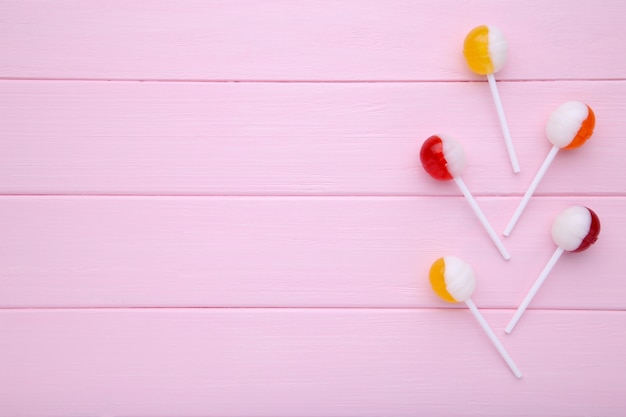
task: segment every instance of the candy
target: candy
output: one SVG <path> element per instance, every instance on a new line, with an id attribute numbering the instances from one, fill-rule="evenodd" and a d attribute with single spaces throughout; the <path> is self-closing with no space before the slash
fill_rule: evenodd
<path id="1" fill-rule="evenodd" d="M 461 178 L 460 175 L 465 167 L 465 154 L 462 146 L 452 138 L 448 136 L 434 135 L 425 140 L 421 148 L 420 159 L 423 167 L 430 176 L 435 179 L 444 181 L 449 180 L 454 180 L 469 203 L 474 212 L 498 249 L 505 260 L 510 259 L 510 256 L 499 237 L 490 224 L 473 196 Z"/>
<path id="2" fill-rule="evenodd" d="M 547 156 L 512 216 L 503 233 L 505 236 L 509 236 L 519 219 L 521 215 L 544 175 L 560 149 L 568 150 L 577 148 L 581 146 L 591 137 L 595 124 L 595 116 L 593 110 L 587 105 L 583 103 L 574 101 L 570 101 L 559 106 L 551 115 L 546 126 L 546 134 L 550 142 L 553 146 Z"/>
<path id="3" fill-rule="evenodd" d="M 563 211 L 555 218 L 552 228 L 552 238 L 559 248 L 571 252 L 580 252 L 587 249 L 596 242 L 600 232 L 601 227 L 599 219 L 596 213 L 587 207 L 579 206 L 573 206 Z"/>
<path id="4" fill-rule="evenodd" d="M 464 55 L 468 65 L 473 72 L 482 75 L 486 75 L 490 88 L 504 137 L 506 146 L 514 173 L 518 173 L 520 169 L 501 101 L 497 87 L 494 74 L 500 70 L 504 65 L 507 59 L 508 53 L 508 44 L 501 30 L 493 26 L 481 25 L 471 30 L 466 37 L 464 43 Z"/>
<path id="5" fill-rule="evenodd" d="M 509 323 L 505 329 L 505 333 L 511 333 L 524 312 L 559 259 L 564 251 L 573 252 L 580 252 L 587 249 L 596 242 L 600 232 L 601 227 L 599 219 L 595 212 L 587 207 L 579 206 L 573 206 L 563 211 L 554 219 L 552 227 L 552 237 L 557 247 L 554 253 L 520 305 Z"/>
<path id="6" fill-rule="evenodd" d="M 546 133 L 549 140 L 556 147 L 568 150 L 577 148 L 583 145 L 592 135 L 595 124 L 595 116 L 591 108 L 587 105 L 583 103 L 575 101 L 570 101 L 561 105 L 553 112 L 548 121 L 546 128 Z"/>
<path id="7" fill-rule="evenodd" d="M 475 290 L 476 282 L 475 276 L 471 267 L 461 259 L 453 256 L 446 256 L 436 260 L 430 267 L 429 277 L 432 288 L 436 294 L 446 301 L 452 303 L 465 302 L 468 307 L 511 370 L 517 378 L 522 378 L 521 372 L 496 336 L 471 299 L 471 296 Z"/>
<path id="8" fill-rule="evenodd" d="M 456 257 L 449 256 L 438 259 L 432 264 L 429 275 L 431 285 L 436 294 L 446 301 L 453 303 L 466 301 L 474 292 L 476 283 L 473 271 L 469 265 Z"/>

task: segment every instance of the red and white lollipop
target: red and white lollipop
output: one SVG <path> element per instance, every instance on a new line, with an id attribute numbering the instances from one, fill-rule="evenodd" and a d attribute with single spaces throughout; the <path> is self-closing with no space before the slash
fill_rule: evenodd
<path id="1" fill-rule="evenodd" d="M 426 140 L 421 147 L 420 158 L 422 165 L 425 170 L 432 178 L 443 181 L 454 180 L 469 203 L 474 212 L 498 249 L 505 260 L 510 259 L 510 256 L 499 237 L 490 224 L 473 196 L 461 178 L 460 175 L 465 167 L 466 162 L 465 155 L 463 148 L 458 142 L 449 136 L 438 135 L 433 135 Z"/>
<path id="2" fill-rule="evenodd" d="M 541 180 L 560 149 L 569 150 L 577 148 L 583 145 L 592 135 L 595 125 L 595 116 L 593 110 L 583 102 L 571 101 L 561 105 L 551 114 L 546 127 L 546 132 L 548 139 L 553 145 L 546 158 L 519 204 L 503 233 L 505 236 L 509 236 Z"/>
<path id="3" fill-rule="evenodd" d="M 552 226 L 552 237 L 557 246 L 556 250 L 531 288 L 509 323 L 505 329 L 505 333 L 511 333 L 524 312 L 553 268 L 564 251 L 573 252 L 580 252 L 585 250 L 595 243 L 599 235 L 601 227 L 599 219 L 595 212 L 587 207 L 579 206 L 572 206 L 559 214 L 555 219 Z"/>

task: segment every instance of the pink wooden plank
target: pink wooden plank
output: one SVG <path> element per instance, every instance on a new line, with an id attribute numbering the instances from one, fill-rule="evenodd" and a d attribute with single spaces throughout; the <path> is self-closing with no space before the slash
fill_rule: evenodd
<path id="1" fill-rule="evenodd" d="M 574 99 L 586 101 L 594 108 L 598 119 L 595 136 L 584 148 L 560 154 L 539 189 L 538 194 L 623 194 L 625 170 L 622 155 L 626 153 L 623 115 L 626 110 L 626 82 L 544 82 L 500 83 L 522 169 L 518 176 L 513 176 L 490 95 L 486 83 L 311 84 L 168 83 L 20 82 L 0 82 L 0 92 L 4 104 L 0 109 L 3 133 L 0 137 L 0 193 L 159 194 L 296 194 L 459 195 L 454 184 L 443 185 L 427 177 L 417 159 L 422 141 L 435 132 L 446 132 L 456 136 L 465 146 L 469 162 L 464 178 L 475 194 L 522 194 L 551 147 L 545 137 L 545 122 L 552 111 L 562 102 Z"/>
<path id="2" fill-rule="evenodd" d="M 516 307 L 555 249 L 549 233 L 553 217 L 570 204 L 588 204 L 600 217 L 604 228 L 597 244 L 585 253 L 564 255 L 530 308 L 626 309 L 622 276 L 614 271 L 626 271 L 624 220 L 626 198 L 541 197 L 532 202 L 511 238 L 504 240 L 513 258 L 508 262 L 502 260 L 463 198 L 398 198 L 278 198 L 128 197 L 106 198 L 64 197 L 5 197 L 0 200 L 0 254 L 0 307 L 196 306 L 237 307 L 253 306 L 372 307 L 447 307 L 431 292 L 426 275 L 431 263 L 440 256 L 452 254 L 463 257 L 474 266 L 480 282 L 474 299 L 480 307 Z M 482 198 L 478 199 L 497 230 L 502 230 L 516 205 L 517 198 Z"/>
<path id="3" fill-rule="evenodd" d="M 214 1 L 201 0 L 134 2 L 114 0 L 46 2 L 2 0 L 0 18 L 0 77 L 135 79 L 338 80 L 449 80 L 476 79 L 465 66 L 461 52 L 464 37 L 471 28 L 485 22 L 499 26 L 505 31 L 510 45 L 510 60 L 500 75 L 507 79 L 623 78 L 626 71 L 623 41 L 626 31 L 623 21 L 626 5 L 620 0 L 597 2 L 591 7 L 588 1 L 528 1 L 504 2 L 493 0 L 478 3 L 455 0 L 435 1 L 422 0 L 334 1 L 330 0 Z"/>
<path id="4" fill-rule="evenodd" d="M 501 329 L 513 311 L 490 310 L 483 312 L 525 374 L 521 381 L 512 376 L 468 311 L 456 310 L 235 310 L 0 311 L 0 356 L 4 362 L 0 378 L 0 415 L 10 417 L 33 415 L 48 416 L 122 415 L 127 416 L 400 416 L 584 416 L 622 417 L 626 409 L 623 380 L 626 369 L 626 312 L 530 311 L 518 333 L 507 337 Z"/>

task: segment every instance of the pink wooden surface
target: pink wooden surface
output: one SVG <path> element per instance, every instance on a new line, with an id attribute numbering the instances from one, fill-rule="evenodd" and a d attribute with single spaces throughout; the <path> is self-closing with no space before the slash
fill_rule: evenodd
<path id="1" fill-rule="evenodd" d="M 525 378 L 515 380 L 485 337 L 476 337 L 481 330 L 467 310 L 251 309 L 125 310 L 110 311 L 86 310 L 60 311 L 0 311 L 1 349 L 4 362 L 2 377 L 6 382 L 0 395 L 4 415 L 54 415 L 227 416 L 269 415 L 278 416 L 420 416 L 585 416 L 622 417 L 626 402 L 623 380 L 625 371 L 626 312 L 550 311 L 530 311 L 514 334 L 502 340 L 524 369 Z M 484 315 L 500 335 L 510 315 L 510 310 L 487 310 Z"/>
<path id="2" fill-rule="evenodd" d="M 481 307 L 515 308 L 556 247 L 549 236 L 553 217 L 569 205 L 589 202 L 602 220 L 603 230 L 598 244 L 586 252 L 565 255 L 531 308 L 624 309 L 624 291 L 606 291 L 610 288 L 623 288 L 623 276 L 615 271 L 626 270 L 623 251 L 626 246 L 626 234 L 622 233 L 626 198 L 541 197 L 532 202 L 511 239 L 504 240 L 513 258 L 508 262 L 502 260 L 463 198 L 403 197 L 342 197 L 284 198 L 251 197 L 6 197 L 0 200 L 0 251 L 6 257 L 0 266 L 1 286 L 0 307 L 135 307 L 139 306 L 196 307 L 450 307 L 440 301 L 426 284 L 429 265 L 444 254 L 460 254 L 474 266 L 480 283 L 474 300 Z M 519 199 L 491 197 L 478 199 L 497 230 L 502 230 Z"/>
<path id="3" fill-rule="evenodd" d="M 591 3 L 583 1 L 283 1 L 20 1 L 0 0 L 0 412 L 0 416 L 414 416 L 625 416 L 626 353 L 625 311 L 626 167 L 623 163 L 626 102 L 625 5 L 619 0 Z M 559 155 L 507 245 L 514 258 L 503 262 L 453 184 L 437 184 L 423 173 L 416 157 L 422 141 L 435 131 L 456 135 L 465 147 L 469 163 L 464 176 L 497 231 L 501 231 L 549 148 L 544 133 L 545 120 L 558 103 L 573 99 L 585 101 L 596 110 L 597 126 L 593 139 L 581 149 Z M 464 33 L 483 21 L 501 26 L 510 42 L 510 60 L 497 78 L 522 168 L 518 176 L 511 173 L 487 84 L 467 71 L 460 53 Z M 570 204 L 585 204 L 597 211 L 604 225 L 599 242 L 587 252 L 563 257 L 511 337 L 501 331 L 554 248 L 549 230 L 553 216 Z M 479 275 L 475 301 L 526 376 L 515 381 L 467 310 L 438 301 L 427 285 L 426 272 L 432 260 L 447 253 L 464 257 Z"/>
<path id="4" fill-rule="evenodd" d="M 4 52 L 0 61 L 0 76 L 11 78 L 206 80 L 365 80 L 463 80 L 480 78 L 468 74 L 461 53 L 463 36 L 474 26 L 488 21 L 505 31 L 512 50 L 509 63 L 498 76 L 507 79 L 623 79 L 626 69 L 623 40 L 626 35 L 626 28 L 623 24 L 624 4 L 622 0 L 603 0 L 590 4 L 587 0 L 557 1 L 527 0 L 523 1 L 395 0 L 388 1 L 278 0 L 197 0 L 134 2 L 122 0 L 66 0 L 55 4 L 34 0 L 3 0 L 0 16 L 0 49 Z"/>
<path id="5" fill-rule="evenodd" d="M 454 183 L 443 186 L 427 177 L 419 164 L 419 147 L 428 136 L 440 132 L 456 136 L 466 149 L 468 164 L 464 179 L 475 194 L 522 194 L 551 147 L 544 134 L 548 114 L 564 101 L 576 99 L 587 102 L 596 112 L 598 124 L 594 137 L 584 148 L 560 154 L 537 192 L 541 194 L 621 194 L 624 190 L 624 176 L 614 168 L 621 163 L 626 146 L 623 136 L 626 82 L 551 82 L 499 83 L 522 168 L 520 175 L 512 174 L 487 83 L 249 83 L 17 82 L 0 82 L 0 92 L 6 105 L 0 111 L 3 121 L 3 151 L 0 155 L 0 190 L 9 193 L 150 194 L 194 194 L 227 195 L 265 194 L 368 195 L 459 195 Z M 565 182 L 559 172 L 568 173 Z"/>

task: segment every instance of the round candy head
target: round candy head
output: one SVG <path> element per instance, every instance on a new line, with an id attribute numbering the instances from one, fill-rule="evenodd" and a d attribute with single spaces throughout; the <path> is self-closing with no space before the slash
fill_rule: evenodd
<path id="1" fill-rule="evenodd" d="M 503 33 L 497 28 L 493 26 L 481 25 L 471 30 L 468 34 L 465 39 L 463 52 L 469 67 L 473 72 L 483 75 L 492 74 L 498 72 L 504 65 L 507 59 L 508 53 L 508 46 Z"/>
<path id="2" fill-rule="evenodd" d="M 421 148 L 420 155 L 421 163 L 428 174 L 435 179 L 440 180 L 450 180 L 454 177 L 459 176 L 465 167 L 465 156 L 464 151 L 461 145 L 449 136 L 434 135 L 425 140 Z"/>
<path id="3" fill-rule="evenodd" d="M 476 285 L 474 272 L 468 264 L 459 258 L 452 256 L 446 256 L 436 260 L 432 265 L 430 269 L 429 276 L 430 282 L 434 292 L 446 301 L 453 303 L 465 301 L 469 299 L 474 291 Z"/>
<path id="4" fill-rule="evenodd" d="M 573 149 L 582 146 L 592 135 L 595 125 L 595 117 L 594 113 L 590 107 L 582 102 L 570 101 L 559 106 L 551 115 L 547 123 L 546 130 L 547 137 L 552 144 L 563 149 Z"/>
<path id="5" fill-rule="evenodd" d="M 601 228 L 599 219 L 595 212 L 586 207 L 580 206 L 574 206 L 568 208 L 560 213 L 554 220 L 552 228 L 552 236 L 555 243 L 561 248 L 567 251 L 576 252 L 584 251 L 596 242 Z"/>

